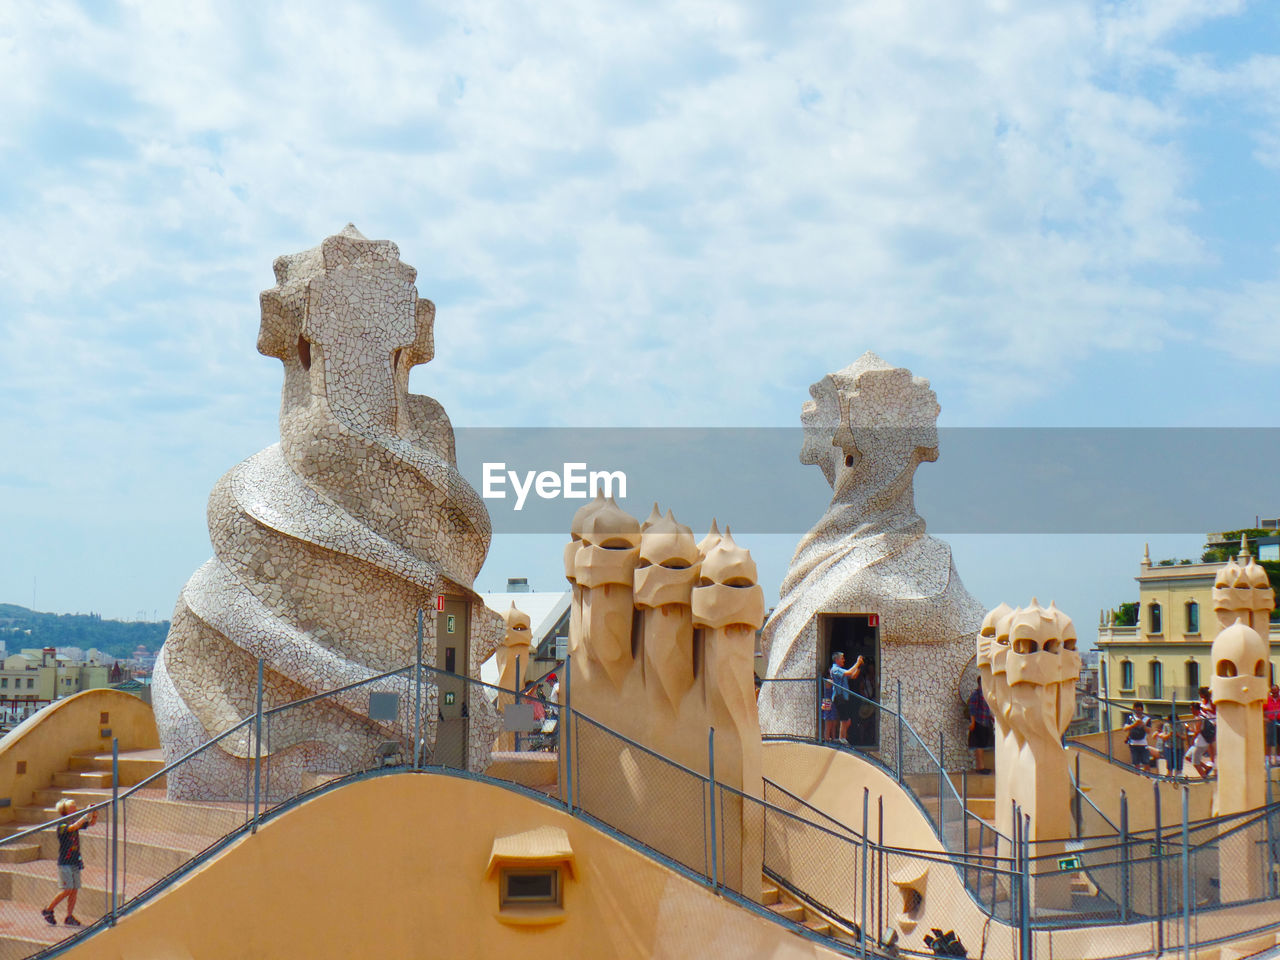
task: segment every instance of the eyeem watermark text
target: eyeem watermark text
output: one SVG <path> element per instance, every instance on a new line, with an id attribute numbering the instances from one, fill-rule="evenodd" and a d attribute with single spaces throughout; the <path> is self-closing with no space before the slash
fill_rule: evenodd
<path id="1" fill-rule="evenodd" d="M 601 489 L 606 497 L 626 498 L 627 477 L 623 471 L 588 471 L 586 462 L 566 462 L 559 473 L 549 470 L 538 471 L 530 470 L 521 474 L 514 470 L 508 470 L 505 462 L 484 462 L 482 496 L 486 499 L 504 499 L 508 496 L 505 488 L 509 483 L 515 495 L 514 510 L 521 511 L 531 490 L 541 499 L 586 499 Z"/>

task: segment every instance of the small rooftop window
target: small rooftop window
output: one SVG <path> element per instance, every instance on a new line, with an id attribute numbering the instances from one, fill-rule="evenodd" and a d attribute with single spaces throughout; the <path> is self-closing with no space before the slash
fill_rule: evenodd
<path id="1" fill-rule="evenodd" d="M 566 881 L 574 877 L 575 859 L 565 831 L 560 827 L 544 826 L 532 830 L 495 839 L 486 872 L 488 878 L 498 880 L 498 921 L 518 925 L 544 925 L 562 922 L 565 917 L 564 892 Z"/>

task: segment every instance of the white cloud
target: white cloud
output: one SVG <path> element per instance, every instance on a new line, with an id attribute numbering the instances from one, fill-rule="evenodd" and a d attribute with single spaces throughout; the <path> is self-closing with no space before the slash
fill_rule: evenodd
<path id="1" fill-rule="evenodd" d="M 482 0 L 415 8 L 331 3 L 128 3 L 110 18 L 56 0 L 7 4 L 0 13 L 0 248 L 2 425 L 43 457 L 42 438 L 90 429 L 80 448 L 100 451 L 131 433 L 209 438 L 208 457 L 227 466 L 246 453 L 238 429 L 257 435 L 274 421 L 275 368 L 254 355 L 258 290 L 271 285 L 271 258 L 311 245 L 351 220 L 368 233 L 396 240 L 438 308 L 438 360 L 415 374 L 414 387 L 441 397 L 457 423 L 792 423 L 807 382 L 870 347 L 953 383 L 945 404 L 994 421 L 1027 399 L 1054 393 L 1099 355 L 1200 339 L 1222 363 L 1236 350 L 1203 333 L 1207 317 L 1227 305 L 1230 329 L 1254 329 L 1269 301 L 1237 281 L 1198 227 L 1191 108 L 1210 96 L 1235 108 L 1274 86 L 1275 60 L 1260 55 L 1232 68 L 1194 50 L 1194 27 L 1245 10 L 1243 2 L 869 2 L 798 6 L 717 2 L 510 5 Z M 1274 163 L 1278 109 L 1258 134 L 1260 161 Z M 216 408 L 183 409 L 203 394 Z"/>

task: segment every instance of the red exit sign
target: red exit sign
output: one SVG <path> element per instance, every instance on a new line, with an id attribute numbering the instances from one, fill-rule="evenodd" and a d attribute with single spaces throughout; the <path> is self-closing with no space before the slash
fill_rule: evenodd
<path id="1" fill-rule="evenodd" d="M 870 614 L 868 617 L 868 622 L 869 626 L 874 627 L 878 627 L 879 623 L 879 618 L 877 614 Z"/>

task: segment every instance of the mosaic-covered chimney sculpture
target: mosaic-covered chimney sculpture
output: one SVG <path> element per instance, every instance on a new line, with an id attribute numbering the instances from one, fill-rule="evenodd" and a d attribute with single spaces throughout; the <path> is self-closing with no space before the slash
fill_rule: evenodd
<path id="1" fill-rule="evenodd" d="M 763 618 L 763 595 L 750 554 L 725 530 L 696 543 L 690 529 L 656 507 L 644 525 L 599 494 L 572 520 L 573 539 L 566 551 L 566 571 L 574 588 L 570 630 L 571 676 L 561 695 L 571 694 L 573 712 L 582 716 L 572 729 L 576 799 L 584 809 L 607 811 L 612 823 L 687 865 L 710 872 L 702 818 L 673 816 L 672 810 L 701 810 L 702 783 L 688 772 L 709 773 L 708 730 L 714 728 L 715 778 L 722 787 L 717 805 L 720 878 L 747 897 L 760 895 L 761 860 L 759 811 L 748 799 L 762 796 L 761 741 L 754 696 L 754 638 Z M 622 739 L 594 725 L 592 720 L 627 739 Z"/>
<path id="2" fill-rule="evenodd" d="M 973 656 L 973 641 L 982 621 L 983 607 L 962 585 L 947 543 L 926 534 L 926 523 L 915 509 L 913 484 L 916 467 L 940 456 L 936 421 L 941 409 L 929 382 L 868 352 L 849 366 L 814 383 L 800 414 L 805 433 L 800 462 L 818 466 L 834 492 L 825 514 L 798 545 L 782 585 L 780 600 L 764 629 L 762 645 L 768 652 L 768 679 L 825 676 L 830 666 L 823 626 L 844 615 L 874 616 L 878 622 L 878 662 L 870 655 L 862 680 L 867 697 L 892 705 L 900 681 L 905 715 L 925 743 L 932 747 L 945 737 L 948 766 L 965 760 L 965 725 L 957 704 L 972 691 L 958 690 L 961 674 Z M 800 683 L 765 683 L 760 700 L 761 725 L 766 733 L 815 736 L 817 723 L 815 690 Z M 895 726 L 881 723 L 876 746 L 885 757 L 894 755 Z"/>
<path id="3" fill-rule="evenodd" d="M 1218 572 L 1212 591 L 1213 610 L 1222 628 L 1211 645 L 1212 677 L 1209 684 L 1217 715 L 1217 778 L 1214 797 L 1214 812 L 1223 816 L 1262 808 L 1267 801 L 1263 705 L 1269 688 L 1269 618 L 1276 601 L 1266 570 L 1255 562 L 1243 537 L 1240 554 Z M 1220 863 L 1233 865 L 1221 872 L 1223 900 L 1251 900 L 1266 894 L 1265 847 L 1251 829 L 1231 830 L 1237 824 L 1228 824 L 1220 841 Z"/>
<path id="4" fill-rule="evenodd" d="M 454 669 L 474 676 L 497 644 L 502 624 L 471 589 L 488 548 L 491 527 L 483 502 L 457 472 L 452 429 L 442 407 L 433 399 L 408 393 L 409 372 L 433 357 L 434 305 L 416 294 L 416 270 L 402 262 L 393 242 L 367 240 L 351 225 L 314 249 L 275 260 L 276 286 L 262 294 L 258 350 L 284 364 L 279 442 L 237 466 L 216 482 L 207 511 L 214 556 L 192 576 L 177 601 L 170 632 L 154 671 L 153 696 L 165 758 L 170 761 L 254 714 L 257 661 L 264 660 L 264 701 L 268 708 L 414 663 L 416 611 L 434 611 L 439 594 L 468 604 L 469 658 Z M 409 680 L 395 678 L 275 715 L 264 734 L 263 752 L 271 766 L 272 783 L 286 789 L 308 771 L 342 773 L 371 764 L 376 746 L 413 729 Z M 248 735 L 233 735 L 169 778 L 171 796 L 241 796 L 255 746 Z M 496 716 L 485 698 L 473 697 L 468 765 L 482 769 L 496 734 Z M 400 693 L 398 721 L 369 719 L 369 689 Z M 435 663 L 435 616 L 425 616 L 424 661 Z M 436 732 L 434 699 L 423 712 L 428 751 Z"/>
<path id="5" fill-rule="evenodd" d="M 1082 664 L 1073 621 L 1052 604 L 1044 609 L 1034 598 L 1028 607 L 1012 609 L 1003 604 L 986 615 L 977 639 L 977 664 L 984 694 L 992 709 L 996 727 L 996 829 L 1006 837 L 1014 837 L 1014 804 L 1029 821 L 1027 838 L 1035 843 L 1036 856 L 1057 853 L 1052 841 L 1063 841 L 1071 832 L 1071 785 L 1067 754 L 1061 740 L 1075 713 L 1075 691 Z M 1070 892 L 1065 875 L 1059 875 L 1054 883 L 1036 883 L 1035 894 L 1039 905 L 1070 904 Z M 1053 865 L 1046 859 L 1038 864 Z"/>

